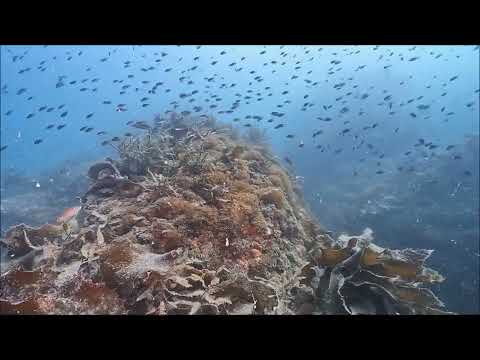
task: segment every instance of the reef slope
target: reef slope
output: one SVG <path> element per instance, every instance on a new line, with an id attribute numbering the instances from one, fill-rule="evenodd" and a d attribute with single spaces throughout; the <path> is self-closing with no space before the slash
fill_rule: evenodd
<path id="1" fill-rule="evenodd" d="M 427 286 L 444 280 L 440 274 L 424 266 L 431 250 L 395 250 L 383 249 L 373 244 L 371 230 L 359 236 L 342 236 L 334 241 L 309 212 L 292 177 L 261 142 L 262 134 L 255 129 L 241 139 L 233 128 L 220 125 L 208 117 L 191 118 L 173 114 L 169 120 L 157 118 L 154 126 L 142 124 L 147 134 L 125 140 L 118 146 L 119 160 L 111 159 L 92 165 L 88 173 L 91 183 L 79 211 L 69 211 L 70 217 L 61 216 L 62 222 L 35 228 L 22 224 L 11 228 L 2 241 L 9 254 L 10 261 L 2 266 L 0 282 L 0 313 L 5 314 L 354 314 L 445 314 L 442 303 Z"/>

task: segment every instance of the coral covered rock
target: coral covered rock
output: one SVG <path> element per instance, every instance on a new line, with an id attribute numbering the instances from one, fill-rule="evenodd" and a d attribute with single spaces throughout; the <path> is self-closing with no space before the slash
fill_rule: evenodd
<path id="1" fill-rule="evenodd" d="M 324 232 L 306 208 L 288 173 L 264 147 L 250 145 L 236 138 L 230 130 L 212 122 L 173 116 L 172 120 L 160 123 L 144 137 L 127 139 L 119 148 L 119 162 L 103 162 L 93 165 L 89 171 L 92 184 L 83 200 L 82 208 L 71 211 L 61 219 L 75 220 L 77 226 L 49 225 L 36 229 L 21 225 L 11 229 L 4 240 L 12 255 L 10 264 L 0 277 L 0 313 L 34 314 L 235 314 L 394 313 L 408 314 L 441 313 L 442 304 L 426 286 L 444 279 L 423 264 L 432 251 L 382 249 L 372 243 L 370 235 L 351 237 L 345 236 L 335 241 Z"/>

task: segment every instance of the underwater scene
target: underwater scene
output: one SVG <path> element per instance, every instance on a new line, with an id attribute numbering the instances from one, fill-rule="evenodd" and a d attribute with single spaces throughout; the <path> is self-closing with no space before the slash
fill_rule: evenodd
<path id="1" fill-rule="evenodd" d="M 12 46 L 0 47 L 1 82 L 0 187 L 1 205 L 0 314 L 275 315 L 432 315 L 479 314 L 479 68 L 480 46 L 356 45 L 329 46 L 279 45 Z"/>

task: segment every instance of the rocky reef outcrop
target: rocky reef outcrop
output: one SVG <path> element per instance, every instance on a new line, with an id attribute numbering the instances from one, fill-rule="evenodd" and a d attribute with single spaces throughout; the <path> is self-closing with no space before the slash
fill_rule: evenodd
<path id="1" fill-rule="evenodd" d="M 91 183 L 79 211 L 69 211 L 73 217 L 61 217 L 65 222 L 34 228 L 22 224 L 11 228 L 2 240 L 10 259 L 2 268 L 0 280 L 0 313 L 5 314 L 373 314 L 445 314 L 442 303 L 427 286 L 444 279 L 440 274 L 424 265 L 432 250 L 385 250 L 373 244 L 370 231 L 355 237 L 343 236 L 335 240 L 314 219 L 303 202 L 300 191 L 288 173 L 266 147 L 241 139 L 231 127 L 219 125 L 209 117 L 190 118 L 174 114 L 169 120 L 159 120 L 153 128 L 145 126 L 145 135 L 126 139 L 119 145 L 119 160 L 108 159 L 91 167 L 88 173 Z"/>

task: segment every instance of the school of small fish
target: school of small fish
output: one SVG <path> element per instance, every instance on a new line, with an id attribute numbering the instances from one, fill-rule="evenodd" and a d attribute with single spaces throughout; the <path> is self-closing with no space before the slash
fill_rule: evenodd
<path id="1" fill-rule="evenodd" d="M 394 46 L 350 46 L 337 50 L 327 46 L 258 46 L 257 54 L 245 56 L 240 47 L 228 47 L 214 56 L 203 51 L 210 46 L 188 46 L 190 59 L 176 54 L 175 46 L 163 46 L 157 51 L 138 46 L 105 48 L 104 54 L 91 63 L 83 59 L 98 54 L 97 50 L 89 55 L 89 47 L 46 56 L 35 67 L 22 65 L 31 54 L 30 49 L 19 52 L 12 47 L 5 46 L 7 68 L 15 76 L 26 76 L 34 72 L 45 73 L 45 84 L 60 95 L 66 89 L 76 89 L 80 94 L 68 103 L 48 104 L 42 101 L 42 93 L 35 93 L 27 87 L 14 88 L 7 82 L 2 83 L 2 128 L 10 122 L 44 122 L 45 135 L 37 134 L 30 141 L 38 152 L 55 131 L 77 131 L 97 137 L 99 147 L 121 141 L 122 137 L 134 136 L 129 132 L 115 135 L 96 114 L 99 110 L 81 106 L 80 113 L 77 106 L 86 97 L 92 97 L 99 106 L 104 106 L 112 110 L 112 115 L 131 112 L 135 109 L 155 108 L 156 101 L 173 98 L 164 114 L 179 110 L 183 115 L 208 114 L 244 127 L 261 126 L 277 134 L 282 132 L 286 142 L 295 142 L 297 149 L 316 148 L 321 153 L 341 156 L 350 151 L 363 152 L 377 163 L 376 176 L 386 173 L 381 167 L 386 151 L 369 139 L 394 117 L 398 124 L 390 135 L 394 136 L 402 131 L 404 123 L 429 120 L 434 115 L 438 123 L 455 121 L 455 112 L 451 111 L 447 95 L 454 92 L 461 75 L 457 73 L 438 73 L 425 86 L 424 93 L 401 98 L 397 95 L 399 87 L 407 89 L 416 80 L 412 74 L 401 79 L 392 79 L 392 90 L 377 87 L 373 85 L 364 86 L 358 75 L 370 65 L 349 60 L 366 53 L 376 58 L 377 72 L 391 72 L 398 62 L 411 63 L 412 71 L 416 65 L 424 60 L 441 62 L 458 60 L 462 56 L 436 51 L 434 47 L 409 47 L 400 51 Z M 436 151 L 451 152 L 452 160 L 462 160 L 462 154 L 455 152 L 456 144 L 442 143 L 434 139 L 412 139 L 411 146 L 402 152 L 407 158 L 419 153 L 426 158 L 436 157 Z M 309 137 L 293 133 L 302 127 L 296 121 L 298 110 L 317 124 Z M 322 139 L 329 130 L 341 126 L 336 136 L 349 140 L 352 149 Z M 147 121 L 134 119 L 124 123 L 133 130 L 149 130 L 152 126 Z M 478 108 L 479 88 L 471 90 L 470 98 L 465 100 L 465 108 L 472 110 Z M 119 67 L 114 81 L 103 80 L 101 73 L 114 64 Z M 18 139 L 5 140 L 1 145 L 0 152 L 8 152 L 10 147 L 19 146 Z M 229 75 L 240 72 L 247 85 L 229 81 Z M 70 74 L 68 70 L 71 63 L 83 64 L 85 75 L 81 76 L 77 68 Z M 321 96 L 327 89 L 338 94 L 334 99 L 326 99 Z M 126 58 L 119 48 L 131 48 L 130 56 Z M 277 104 L 265 106 L 265 100 L 269 98 Z M 135 101 L 126 100 L 125 94 L 134 95 Z M 397 170 L 406 172 L 407 165 L 402 164 Z M 464 169 L 465 176 L 471 176 L 471 169 Z M 352 174 L 357 177 L 359 169 L 352 169 Z M 473 45 L 471 50 L 478 53 L 479 47 Z M 287 164 L 294 165 L 286 156 Z M 176 81 L 166 80 L 172 78 L 174 73 Z M 8 105 L 15 102 L 15 107 Z"/>

